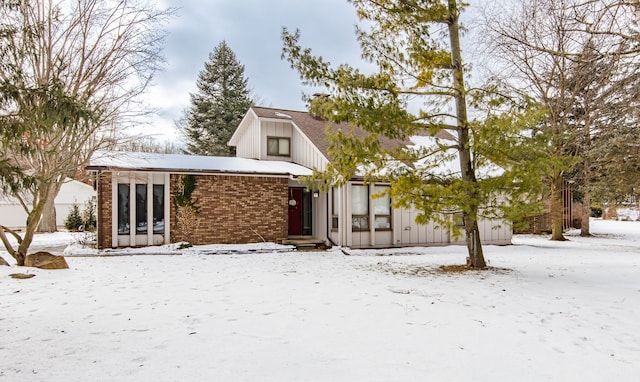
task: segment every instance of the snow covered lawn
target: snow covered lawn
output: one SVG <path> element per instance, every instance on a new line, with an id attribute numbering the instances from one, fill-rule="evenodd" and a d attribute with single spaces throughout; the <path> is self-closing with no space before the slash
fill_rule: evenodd
<path id="1" fill-rule="evenodd" d="M 514 246 L 484 248 L 493 270 L 483 272 L 441 273 L 438 266 L 465 262 L 464 247 L 438 247 L 355 252 L 345 257 L 340 251 L 210 255 L 193 251 L 183 255 L 68 257 L 69 270 L 55 271 L 0 266 L 0 381 L 545 381 L 638 381 L 640 377 L 640 222 L 595 221 L 592 230 L 599 235 L 593 238 L 571 237 L 571 242 L 551 242 L 536 236 L 516 236 Z M 37 276 L 27 280 L 10 279 L 9 273 L 32 272 Z"/>

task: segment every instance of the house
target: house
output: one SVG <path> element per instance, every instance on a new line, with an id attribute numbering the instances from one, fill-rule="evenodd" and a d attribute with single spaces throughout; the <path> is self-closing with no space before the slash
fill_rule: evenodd
<path id="1" fill-rule="evenodd" d="M 82 212 L 84 204 L 92 201 L 96 198 L 96 193 L 93 187 L 77 180 L 68 179 L 62 185 L 54 203 L 56 214 L 56 222 L 57 226 L 63 227 L 65 220 L 69 214 L 73 204 L 77 204 Z M 0 194 L 0 224 L 12 228 L 20 229 L 25 227 L 27 215 L 17 199 L 10 196 Z"/>
<path id="2" fill-rule="evenodd" d="M 420 225 L 415 222 L 418 211 L 412 209 L 392 208 L 389 197 L 371 198 L 389 185 L 384 183 L 369 185 L 356 178 L 341 187 L 325 192 L 307 189 L 298 178 L 312 173 L 311 169 L 324 170 L 329 162 L 328 143 L 324 136 L 326 128 L 348 128 L 348 125 L 332 125 L 306 112 L 253 106 L 248 110 L 229 142 L 236 150 L 236 158 L 136 153 L 102 153 L 94 157 L 87 168 L 95 173 L 98 196 L 98 244 L 100 248 L 151 245 L 186 240 L 193 244 L 220 243 L 243 243 L 263 241 L 281 242 L 287 239 L 316 239 L 327 244 L 361 248 L 401 246 L 463 244 L 464 237 L 455 239 L 450 231 L 434 224 Z M 483 242 L 487 244 L 511 244 L 511 225 L 501 221 L 483 220 L 479 222 Z M 194 212 L 189 215 L 189 208 L 178 205 L 187 189 Z M 385 145 L 399 142 L 381 141 Z"/>

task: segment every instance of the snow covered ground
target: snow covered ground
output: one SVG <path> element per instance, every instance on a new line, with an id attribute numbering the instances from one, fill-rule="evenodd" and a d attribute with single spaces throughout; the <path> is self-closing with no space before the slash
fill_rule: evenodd
<path id="1" fill-rule="evenodd" d="M 438 266 L 465 262 L 464 247 L 409 248 L 380 251 L 352 251 L 349 257 L 338 251 L 207 255 L 195 248 L 181 255 L 68 257 L 69 270 L 50 271 L 15 267 L 0 267 L 0 381 L 544 381 L 638 381 L 640 377 L 640 222 L 593 221 L 594 238 L 581 238 L 571 231 L 569 242 L 551 242 L 540 236 L 517 235 L 512 246 L 484 248 L 492 270 L 482 272 L 442 273 Z M 7 277 L 12 272 L 33 272 L 37 277 L 22 281 Z"/>

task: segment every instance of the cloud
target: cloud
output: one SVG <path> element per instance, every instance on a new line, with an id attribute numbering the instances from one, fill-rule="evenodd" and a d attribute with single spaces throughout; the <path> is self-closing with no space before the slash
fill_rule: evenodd
<path id="1" fill-rule="evenodd" d="M 197 0 L 187 0 L 173 1 L 165 0 L 165 6 L 179 7 L 178 16 L 168 24 L 167 43 L 164 52 L 167 63 L 165 69 L 156 76 L 155 84 L 150 90 L 148 101 L 159 109 L 160 114 L 152 123 L 164 134 L 172 129 L 174 120 L 180 117 L 182 110 L 189 105 L 189 93 L 196 91 L 196 80 L 210 52 L 224 39 L 245 67 L 245 73 L 252 91 L 264 104 L 269 106 L 300 110 L 305 106 L 301 98 L 304 89 L 297 74 L 281 56 L 282 45 L 281 36 L 282 26 L 291 30 L 300 29 L 302 35 L 301 42 L 305 47 L 311 47 L 314 53 L 323 57 L 334 63 L 353 63 L 360 58 L 360 50 L 354 34 L 354 26 L 357 20 L 354 8 L 344 0 L 219 0 L 204 2 Z"/>

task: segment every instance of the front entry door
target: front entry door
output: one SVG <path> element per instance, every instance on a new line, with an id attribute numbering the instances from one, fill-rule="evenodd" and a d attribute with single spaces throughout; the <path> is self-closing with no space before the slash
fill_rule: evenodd
<path id="1" fill-rule="evenodd" d="M 288 232 L 289 236 L 311 235 L 311 193 L 305 189 L 301 188 L 289 188 L 289 200 L 288 205 L 289 211 L 288 218 L 289 216 Z"/>

